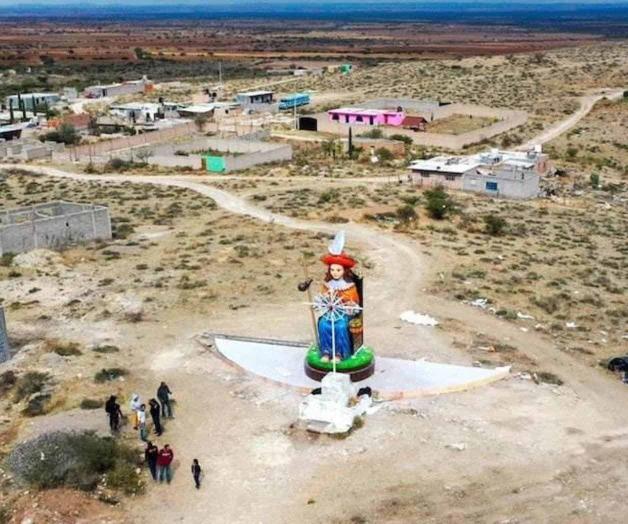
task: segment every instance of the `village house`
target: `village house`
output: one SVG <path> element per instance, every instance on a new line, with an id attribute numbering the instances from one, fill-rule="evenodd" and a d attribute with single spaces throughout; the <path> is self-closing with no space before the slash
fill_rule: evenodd
<path id="1" fill-rule="evenodd" d="M 194 118 L 198 116 L 203 116 L 209 119 L 219 119 L 225 116 L 235 113 L 239 106 L 239 104 L 234 102 L 212 102 L 178 107 L 177 112 L 181 117 L 188 118 Z"/>
<path id="2" fill-rule="evenodd" d="M 21 110 L 23 109 L 32 112 L 37 109 L 42 110 L 46 106 L 51 107 L 62 99 L 58 93 L 44 92 L 36 92 L 34 93 L 28 93 L 11 95 L 6 98 L 6 106 L 15 110 Z"/>
<path id="3" fill-rule="evenodd" d="M 424 117 L 420 116 L 411 116 L 407 115 L 404 119 L 400 125 L 405 129 L 411 130 L 416 132 L 421 131 L 426 131 L 427 125 L 427 121 Z"/>
<path id="4" fill-rule="evenodd" d="M 547 155 L 542 152 L 540 145 L 528 151 L 502 151 L 494 149 L 486 152 L 465 156 L 440 156 L 412 162 L 409 167 L 411 181 L 420 186 L 429 187 L 441 186 L 450 189 L 477 192 L 500 197 L 519 199 L 536 197 L 539 193 L 540 178 L 551 171 L 551 164 Z"/>
<path id="5" fill-rule="evenodd" d="M 235 100 L 244 107 L 247 107 L 261 105 L 268 105 L 273 104 L 274 100 L 274 95 L 273 91 L 261 90 L 257 91 L 242 92 L 236 94 Z"/>
<path id="6" fill-rule="evenodd" d="M 154 121 L 159 118 L 162 118 L 162 109 L 161 105 L 157 103 L 137 102 L 123 104 L 113 105 L 109 108 L 112 115 L 117 115 L 135 122 L 144 121 Z"/>
<path id="7" fill-rule="evenodd" d="M 145 75 L 142 79 L 134 81 L 129 81 L 121 83 L 102 85 L 95 85 L 87 87 L 84 91 L 84 96 L 88 98 L 97 98 L 149 92 L 153 90 L 153 85 Z"/>
<path id="8" fill-rule="evenodd" d="M 378 125 L 401 126 L 406 114 L 401 110 L 372 109 L 354 108 L 340 108 L 328 111 L 329 120 L 336 123 L 345 124 L 372 125 Z"/>

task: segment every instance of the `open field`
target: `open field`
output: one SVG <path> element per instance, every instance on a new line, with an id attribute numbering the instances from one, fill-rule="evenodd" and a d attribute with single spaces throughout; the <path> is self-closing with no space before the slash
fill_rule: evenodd
<path id="1" fill-rule="evenodd" d="M 597 40 L 600 36 L 584 33 L 518 31 L 507 25 L 487 27 L 462 24 L 455 29 L 448 25 L 430 24 L 348 24 L 340 29 L 335 23 L 311 21 L 290 21 L 287 28 L 285 22 L 267 21 L 262 25 L 251 21 L 207 22 L 201 27 L 189 20 L 165 25 L 154 21 L 142 21 L 136 24 L 118 22 L 31 22 L 22 25 L 12 20 L 4 22 L 0 56 L 4 62 L 37 64 L 52 60 L 70 63 L 101 61 L 115 61 L 134 62 L 145 59 L 165 59 L 184 62 L 207 59 L 310 60 L 353 58 L 401 59 L 411 57 L 436 57 L 504 54 L 535 51 L 575 45 Z"/>

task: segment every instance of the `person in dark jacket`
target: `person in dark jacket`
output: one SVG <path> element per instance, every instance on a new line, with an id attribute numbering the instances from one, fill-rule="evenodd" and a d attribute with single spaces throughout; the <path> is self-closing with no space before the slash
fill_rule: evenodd
<path id="1" fill-rule="evenodd" d="M 193 459 L 193 462 L 191 466 L 191 470 L 195 484 L 196 489 L 200 489 L 200 479 L 202 471 L 198 459 Z"/>
<path id="2" fill-rule="evenodd" d="M 152 398 L 149 402 L 150 408 L 150 414 L 153 421 L 154 426 L 154 430 L 157 436 L 159 436 L 162 434 L 162 430 L 160 418 L 160 406 L 156 399 Z"/>
<path id="3" fill-rule="evenodd" d="M 162 416 L 165 417 L 172 418 L 171 402 L 170 397 L 172 393 L 168 386 L 165 382 L 161 382 L 161 383 L 157 391 L 157 397 L 161 403 L 162 411 Z"/>
<path id="4" fill-rule="evenodd" d="M 109 417 L 110 428 L 112 432 L 117 432 L 120 426 L 120 422 L 123 416 L 121 410 L 120 406 L 117 402 L 117 397 L 112 394 L 105 404 L 105 410 Z"/>
<path id="5" fill-rule="evenodd" d="M 159 451 L 157 446 L 150 441 L 148 441 L 145 450 L 145 461 L 149 468 L 153 480 L 157 481 L 157 463 Z"/>

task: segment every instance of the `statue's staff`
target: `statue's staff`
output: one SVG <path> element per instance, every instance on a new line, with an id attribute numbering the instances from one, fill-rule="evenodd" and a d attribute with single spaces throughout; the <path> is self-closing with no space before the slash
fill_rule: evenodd
<path id="1" fill-rule="evenodd" d="M 298 284 L 299 291 L 303 292 L 307 292 L 308 300 L 309 303 L 313 303 L 313 299 L 311 290 L 311 286 L 313 279 L 309 277 L 307 266 L 304 259 L 303 261 L 303 266 L 305 277 L 305 281 Z M 320 349 L 320 344 L 316 319 L 314 311 L 312 307 L 309 307 L 312 326 L 314 337 L 318 349 Z"/>

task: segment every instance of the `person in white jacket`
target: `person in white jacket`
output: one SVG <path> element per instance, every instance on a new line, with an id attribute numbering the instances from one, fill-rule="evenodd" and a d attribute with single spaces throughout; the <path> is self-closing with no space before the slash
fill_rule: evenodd
<path id="1" fill-rule="evenodd" d="M 142 404 L 140 398 L 140 397 L 137 393 L 133 393 L 130 405 L 131 412 L 133 419 L 133 429 L 138 430 L 138 413 Z"/>
<path id="2" fill-rule="evenodd" d="M 147 437 L 146 414 L 146 405 L 142 404 L 137 412 L 138 425 L 140 438 L 143 441 L 147 441 Z"/>

